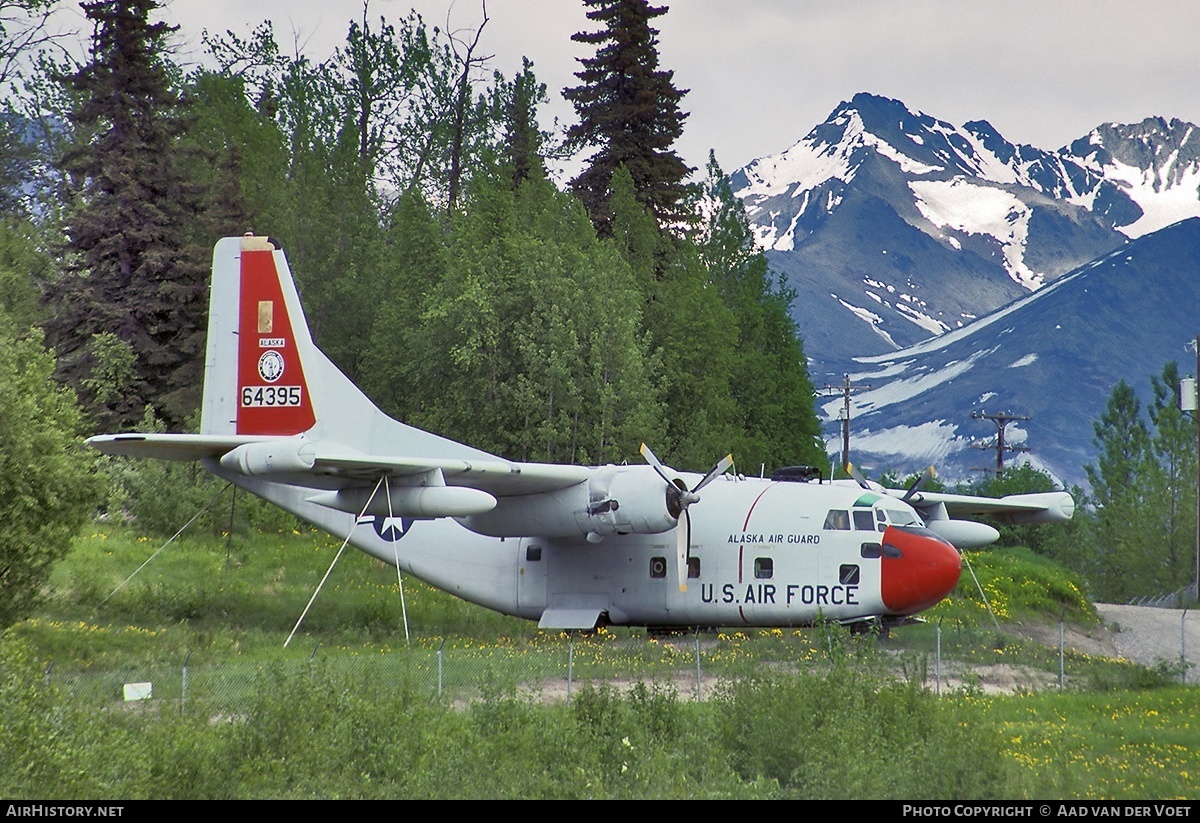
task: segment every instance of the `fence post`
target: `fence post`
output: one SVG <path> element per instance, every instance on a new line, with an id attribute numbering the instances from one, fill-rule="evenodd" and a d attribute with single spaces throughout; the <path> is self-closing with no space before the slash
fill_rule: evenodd
<path id="1" fill-rule="evenodd" d="M 941 640 L 942 618 L 939 618 L 935 632 L 935 694 L 940 697 L 941 675 L 940 677 L 941 659 Z"/>
<path id="2" fill-rule="evenodd" d="M 1065 683 L 1065 631 L 1064 627 L 1065 613 L 1060 615 L 1059 630 L 1059 691 L 1063 691 Z"/>
<path id="3" fill-rule="evenodd" d="M 188 688 L 190 651 L 185 658 L 182 671 L 181 698 L 181 715 L 185 713 L 186 707 Z"/>
<path id="4" fill-rule="evenodd" d="M 1180 654 L 1181 662 L 1181 683 L 1186 685 L 1187 679 L 1187 671 L 1188 665 L 1186 655 L 1186 616 L 1188 609 L 1184 607 L 1181 617 L 1181 650 Z"/>
<path id="5" fill-rule="evenodd" d="M 446 641 L 444 636 L 437 650 L 438 691 L 437 694 L 440 699 L 443 695 L 443 648 Z"/>
<path id="6" fill-rule="evenodd" d="M 574 635 L 570 633 L 569 638 L 568 673 L 567 682 L 567 693 L 566 702 L 569 707 L 571 703 L 572 689 L 573 669 Z"/>

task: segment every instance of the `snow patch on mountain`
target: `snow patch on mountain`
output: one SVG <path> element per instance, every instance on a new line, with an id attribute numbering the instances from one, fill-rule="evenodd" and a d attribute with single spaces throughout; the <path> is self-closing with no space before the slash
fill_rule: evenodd
<path id="1" fill-rule="evenodd" d="M 834 294 L 830 295 L 845 308 L 864 321 L 894 349 L 900 348 L 889 334 L 882 328 L 883 318 L 870 310 L 852 304 Z"/>
<path id="2" fill-rule="evenodd" d="M 1126 186 L 1126 193 L 1143 209 L 1143 216 L 1133 223 L 1120 228 L 1123 232 L 1132 238 L 1140 237 L 1192 216 L 1200 216 L 1200 167 L 1194 164 L 1173 180 L 1167 180 L 1175 162 L 1172 158 L 1159 174 L 1152 170 L 1144 170 L 1122 164 L 1114 164 L 1109 170 L 1109 177 Z"/>
<path id="3" fill-rule="evenodd" d="M 909 462 L 914 459 L 933 464 L 940 462 L 952 453 L 960 450 L 966 445 L 959 435 L 957 426 L 944 420 L 936 420 L 915 426 L 901 425 L 875 431 L 868 429 L 854 433 L 854 448 L 881 458 L 886 462 L 889 458 Z M 828 445 L 829 452 L 837 452 L 841 447 L 841 440 L 832 440 Z"/>
<path id="4" fill-rule="evenodd" d="M 895 305 L 896 309 L 907 319 L 934 335 L 939 335 L 950 329 L 946 324 L 918 310 L 910 302 L 900 302 Z"/>
<path id="5" fill-rule="evenodd" d="M 752 197 L 764 199 L 791 192 L 793 197 L 805 196 L 819 185 L 831 179 L 838 179 L 848 183 L 854 179 L 854 168 L 850 161 L 848 147 L 843 144 L 828 146 L 819 151 L 811 135 L 780 154 L 756 160 L 742 170 L 747 180 L 747 185 L 735 192 L 736 197 L 745 200 Z M 801 212 L 809 204 L 805 201 L 801 207 Z"/>
<path id="6" fill-rule="evenodd" d="M 851 400 L 852 415 L 856 417 L 907 401 L 969 372 L 978 361 L 994 352 L 995 348 L 976 352 L 963 360 L 949 362 L 939 368 L 931 369 L 907 378 L 897 379 L 884 386 L 860 391 Z M 835 417 L 843 401 L 836 400 L 824 405 L 821 409 L 827 417 Z M 852 381 L 857 382 L 881 376 L 881 373 L 854 375 Z"/>
<path id="7" fill-rule="evenodd" d="M 1012 279 L 1032 292 L 1044 285 L 1044 274 L 1033 271 L 1024 261 L 1028 238 L 1031 209 L 1017 197 L 1004 189 L 976 184 L 963 177 L 957 177 L 948 181 L 926 180 L 911 180 L 908 185 L 916 198 L 915 205 L 924 217 L 939 228 L 950 228 L 969 235 L 994 237 L 1003 249 L 1004 267 Z"/>

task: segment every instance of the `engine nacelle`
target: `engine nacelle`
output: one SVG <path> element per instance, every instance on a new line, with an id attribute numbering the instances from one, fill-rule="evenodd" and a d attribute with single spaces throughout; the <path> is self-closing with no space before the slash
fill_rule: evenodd
<path id="1" fill-rule="evenodd" d="M 460 519 L 464 526 L 478 533 L 498 537 L 537 535 L 547 537 L 591 537 L 619 534 L 655 534 L 670 531 L 678 524 L 678 517 L 668 509 L 668 487 L 650 466 L 608 466 L 597 468 L 587 482 L 553 492 L 500 498 L 492 511 Z"/>
<path id="2" fill-rule="evenodd" d="M 238 446 L 220 458 L 221 467 L 250 476 L 308 472 L 315 463 L 316 450 L 312 443 L 302 438 L 285 439 L 245 444 Z"/>
<path id="3" fill-rule="evenodd" d="M 1029 512 L 1011 512 L 998 516 L 1002 521 L 1015 525 L 1063 522 L 1070 520 L 1074 514 L 1075 504 L 1072 496 L 1066 492 L 1047 492 L 1043 493 L 1017 494 L 1005 496 L 1002 500 L 1007 503 L 1036 505 L 1046 507 L 1041 510 Z"/>
<path id="4" fill-rule="evenodd" d="M 946 519 L 935 519 L 926 521 L 927 528 L 951 543 L 956 549 L 974 549 L 989 545 L 997 540 L 999 536 L 998 530 L 989 525 L 975 521 Z"/>
<path id="5" fill-rule="evenodd" d="M 362 513 L 383 516 L 399 516 L 425 518 L 440 517 L 464 517 L 489 511 L 496 506 L 496 499 L 489 493 L 473 488 L 441 485 L 391 486 L 388 494 L 381 489 L 355 488 L 317 494 L 307 498 L 311 502 L 341 511 L 356 514 Z"/>

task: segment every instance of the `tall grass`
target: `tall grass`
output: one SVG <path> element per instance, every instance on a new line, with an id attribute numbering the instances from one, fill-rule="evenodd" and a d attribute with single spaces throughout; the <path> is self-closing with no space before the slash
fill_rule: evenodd
<path id="1" fill-rule="evenodd" d="M 570 703 L 544 691 L 566 680 L 568 639 L 488 612 L 407 579 L 404 584 L 413 641 L 405 644 L 395 570 L 357 553 L 344 555 L 291 647 L 282 644 L 338 548 L 330 538 L 303 530 L 189 538 L 169 547 L 126 585 L 117 587 L 160 546 L 127 526 L 111 526 L 84 537 L 54 575 L 52 600 L 42 614 L 0 635 L 0 763 L 0 795 L 17 798 L 276 798 L 338 797 L 515 798 L 1118 798 L 1195 796 L 1200 760 L 1195 748 L 1194 689 L 1162 688 L 1164 676 L 1114 661 L 1086 661 L 1069 691 L 988 696 L 969 686 L 935 696 L 929 687 L 928 627 L 900 629 L 887 643 L 827 626 L 805 631 L 761 631 L 656 639 L 637 631 L 603 632 L 571 643 L 574 688 Z M 1091 605 L 1038 558 L 1017 552 L 973 560 L 986 592 L 1008 614 L 1047 614 L 1089 624 Z M 1053 667 L 1056 654 L 999 633 L 962 588 L 937 617 L 988 643 L 963 643 L 955 654 L 1009 657 L 1031 666 Z M 134 676 L 155 680 L 155 699 L 128 707 L 113 699 L 122 680 Z M 237 693 L 215 701 L 215 672 L 238 673 Z M 169 684 L 182 659 L 191 661 L 190 697 Z M 58 687 L 90 677 L 109 697 L 82 699 L 80 689 Z M 430 683 L 442 658 L 455 661 L 442 695 Z M 706 681 L 704 702 L 691 699 L 698 648 Z M 472 667 L 471 683 L 457 682 L 465 662 Z"/>

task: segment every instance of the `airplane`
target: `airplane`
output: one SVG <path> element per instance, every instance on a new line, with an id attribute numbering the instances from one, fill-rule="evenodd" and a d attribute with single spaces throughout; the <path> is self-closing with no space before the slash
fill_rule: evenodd
<path id="1" fill-rule="evenodd" d="M 1066 492 L 1014 495 L 998 499 L 923 491 L 923 477 L 906 489 L 887 489 L 851 469 L 853 480 L 823 479 L 818 472 L 795 466 L 758 479 L 730 472 L 732 457 L 719 461 L 707 475 L 671 470 L 643 444 L 644 464 L 590 466 L 513 462 L 387 417 L 314 345 L 284 253 L 270 238 L 248 234 L 219 240 L 214 248 L 201 427 L 199 434 L 129 433 L 95 436 L 87 442 L 105 454 L 200 462 L 207 470 L 433 586 L 498 612 L 538 621 L 541 630 L 590 631 L 609 624 L 660 629 L 703 627 L 793 627 L 829 620 L 859 628 L 904 626 L 952 592 L 961 576 L 960 549 L 984 546 L 999 537 L 995 528 L 962 516 L 993 515 L 1017 524 L 1068 521 L 1075 503 Z"/>

